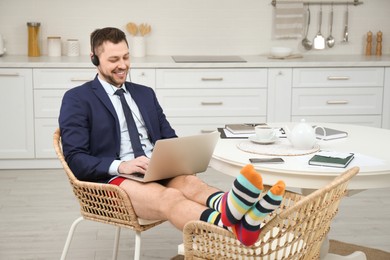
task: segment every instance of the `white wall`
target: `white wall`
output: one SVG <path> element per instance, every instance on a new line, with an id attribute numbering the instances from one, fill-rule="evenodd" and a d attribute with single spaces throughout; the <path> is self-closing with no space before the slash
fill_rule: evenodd
<path id="1" fill-rule="evenodd" d="M 272 33 L 274 8 L 271 4 L 271 0 L 117 0 L 106 1 L 94 0 L 0 0 L 0 32 L 6 40 L 6 45 L 9 54 L 22 55 L 27 55 L 27 22 L 34 21 L 41 22 L 41 30 L 42 52 L 46 53 L 46 36 L 61 36 L 63 41 L 69 38 L 79 39 L 81 44 L 81 54 L 85 55 L 89 53 L 89 35 L 94 29 L 109 26 L 114 26 L 125 30 L 125 25 L 131 21 L 137 23 L 146 22 L 152 25 L 152 32 L 147 39 L 148 46 L 147 55 L 198 54 L 230 55 L 241 54 L 267 54 L 271 46 L 288 46 L 305 53 L 300 43 L 301 39 L 293 40 L 273 40 Z M 383 33 L 383 54 L 390 54 L 390 0 L 359 0 L 365 3 L 357 7 L 350 6 L 350 42 L 347 46 L 339 44 L 342 38 L 345 6 L 335 6 L 334 28 L 333 32 L 337 42 L 335 48 L 319 51 L 310 51 L 306 54 L 364 54 L 365 36 L 370 29 L 374 34 L 381 29 Z M 312 24 L 308 35 L 313 39 L 318 30 L 318 14 L 319 6 L 311 6 L 312 16 Z M 330 6 L 323 6 L 324 16 L 322 31 L 323 35 L 328 36 L 328 22 Z"/>

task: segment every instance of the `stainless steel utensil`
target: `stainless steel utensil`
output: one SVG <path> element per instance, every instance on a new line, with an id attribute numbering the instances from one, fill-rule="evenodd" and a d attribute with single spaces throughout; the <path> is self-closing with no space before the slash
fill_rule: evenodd
<path id="1" fill-rule="evenodd" d="M 333 36 L 332 37 L 333 22 L 333 18 L 334 14 L 333 9 L 333 4 L 332 7 L 330 15 L 330 33 L 326 40 L 326 43 L 329 48 L 332 48 L 334 46 L 335 42 L 335 40 Z"/>
<path id="2" fill-rule="evenodd" d="M 302 44 L 306 50 L 310 50 L 312 49 L 312 45 L 313 45 L 311 41 L 307 38 L 310 25 L 311 14 L 310 13 L 310 8 L 308 5 L 307 12 L 307 24 L 305 36 L 303 40 L 302 39 Z"/>
<path id="3" fill-rule="evenodd" d="M 320 50 L 325 48 L 325 39 L 321 33 L 322 21 L 322 7 L 321 5 L 319 16 L 319 30 L 313 41 L 313 45 L 314 49 Z"/>
<path id="4" fill-rule="evenodd" d="M 347 43 L 349 41 L 348 36 L 349 38 L 348 26 L 349 14 L 348 3 L 347 5 L 347 9 L 345 15 L 345 20 L 344 33 L 343 42 Z"/>

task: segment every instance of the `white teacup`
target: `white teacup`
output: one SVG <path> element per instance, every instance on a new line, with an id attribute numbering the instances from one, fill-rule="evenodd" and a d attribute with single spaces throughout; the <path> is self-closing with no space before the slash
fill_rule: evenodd
<path id="1" fill-rule="evenodd" d="M 255 131 L 256 137 L 258 140 L 271 140 L 275 138 L 276 138 L 276 131 L 272 127 L 261 125 L 259 125 L 255 127 Z"/>

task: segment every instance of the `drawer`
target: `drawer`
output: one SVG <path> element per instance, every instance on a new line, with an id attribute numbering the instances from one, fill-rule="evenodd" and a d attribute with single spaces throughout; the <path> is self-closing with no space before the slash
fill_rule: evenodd
<path id="1" fill-rule="evenodd" d="M 316 124 L 317 122 L 322 123 L 334 123 L 351 124 L 368 126 L 381 128 L 381 124 L 382 118 L 380 115 L 357 115 L 339 116 L 335 116 L 330 116 L 293 116 L 292 118 L 292 122 L 300 122 L 300 120 L 304 118 L 306 122 Z"/>
<path id="2" fill-rule="evenodd" d="M 251 123 L 266 122 L 266 116 L 255 116 L 251 117 L 168 117 L 168 121 L 172 124 L 171 125 L 175 130 L 177 135 L 180 136 L 194 135 L 216 131 L 218 127 L 219 128 L 223 128 L 226 124 L 231 123 Z"/>
<path id="3" fill-rule="evenodd" d="M 157 88 L 188 89 L 186 88 L 198 89 L 221 88 L 267 88 L 267 69 L 160 69 L 156 71 L 156 76 Z"/>
<path id="4" fill-rule="evenodd" d="M 57 158 L 53 145 L 53 135 L 56 128 L 58 128 L 58 118 L 49 118 L 47 119 L 36 119 L 35 122 L 35 154 L 36 158 Z"/>
<path id="5" fill-rule="evenodd" d="M 130 81 L 134 82 L 135 83 L 147 86 L 151 88 L 155 89 L 155 81 L 156 77 L 155 73 L 155 69 L 130 69 L 129 73 L 130 77 Z"/>
<path id="6" fill-rule="evenodd" d="M 359 87 L 384 86 L 384 68 L 368 67 L 370 68 L 303 68 L 293 69 L 293 87 Z"/>
<path id="7" fill-rule="evenodd" d="M 377 87 L 375 88 L 358 88 L 332 89 L 331 91 L 327 88 L 317 88 L 297 89 L 293 89 L 292 100 L 292 115 L 349 115 L 358 114 L 362 115 L 373 114 L 382 114 L 382 101 L 383 89 Z"/>
<path id="8" fill-rule="evenodd" d="M 93 80 L 97 73 L 96 69 L 33 69 L 34 83 L 34 89 L 69 89 L 73 87 L 78 86 L 88 81 Z"/>
<path id="9" fill-rule="evenodd" d="M 65 89 L 52 90 L 46 89 L 38 89 L 34 90 L 34 108 L 35 118 L 48 118 L 53 117 L 57 118 L 59 115 L 59 113 L 63 96 L 66 91 Z"/>
<path id="10" fill-rule="evenodd" d="M 225 89 L 221 90 L 213 89 L 205 89 L 201 91 L 190 89 L 157 89 L 156 91 L 159 101 L 167 116 L 186 116 L 190 117 L 203 116 L 257 116 L 266 115 L 266 101 L 267 93 L 266 89 Z"/>

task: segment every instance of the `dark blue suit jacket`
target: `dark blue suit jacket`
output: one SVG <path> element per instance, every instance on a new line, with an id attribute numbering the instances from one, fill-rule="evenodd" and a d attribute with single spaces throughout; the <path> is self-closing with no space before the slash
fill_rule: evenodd
<path id="1" fill-rule="evenodd" d="M 112 176 L 108 174 L 109 167 L 114 159 L 119 159 L 120 143 L 120 131 L 118 118 L 114 108 L 107 94 L 96 76 L 94 80 L 86 83 L 78 87 L 68 90 L 63 97 L 59 120 L 59 124 L 61 132 L 63 149 L 66 161 L 76 176 L 79 180 L 97 182 L 107 182 Z M 176 137 L 175 131 L 172 128 L 166 118 L 153 90 L 151 88 L 126 81 L 125 86 L 136 103 L 143 118 L 147 129 L 150 141 L 153 143 L 160 139 Z"/>

